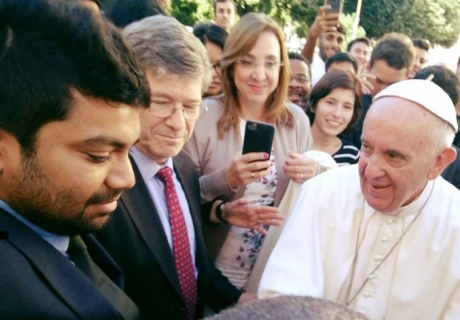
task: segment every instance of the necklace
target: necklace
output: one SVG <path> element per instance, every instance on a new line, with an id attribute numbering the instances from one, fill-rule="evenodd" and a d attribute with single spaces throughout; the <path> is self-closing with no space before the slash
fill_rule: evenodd
<path id="1" fill-rule="evenodd" d="M 355 251 L 352 263 L 351 279 L 347 289 L 345 301 L 345 305 L 348 306 L 353 302 L 363 289 L 371 278 L 371 276 L 375 273 L 391 254 L 398 246 L 401 242 L 404 237 L 410 229 L 422 212 L 425 206 L 430 198 L 434 188 L 434 183 L 433 183 L 429 194 L 425 201 L 421 207 L 421 209 L 417 212 L 415 217 L 410 223 L 404 230 L 401 235 L 395 243 L 381 260 L 372 270 L 365 278 L 354 294 L 350 297 L 351 293 L 351 289 L 354 281 L 355 274 L 359 252 L 359 248 L 360 246 L 359 241 L 364 214 L 365 208 L 364 204 L 360 220 L 359 225 L 358 231 L 355 243 Z M 365 232 L 362 238 L 364 239 Z"/>

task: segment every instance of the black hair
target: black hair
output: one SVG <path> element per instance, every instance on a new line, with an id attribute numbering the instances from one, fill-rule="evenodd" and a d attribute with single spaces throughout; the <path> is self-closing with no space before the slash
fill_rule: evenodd
<path id="1" fill-rule="evenodd" d="M 299 60 L 303 62 L 308 66 L 309 73 L 309 77 L 311 80 L 311 65 L 309 61 L 303 56 L 299 53 L 290 51 L 289 53 L 288 51 L 288 56 L 289 60 Z"/>
<path id="2" fill-rule="evenodd" d="M 156 0 L 114 0 L 106 11 L 105 14 L 107 18 L 120 28 L 123 28 L 128 25 L 134 22 L 139 21 L 147 17 L 157 15 L 157 14 L 166 15 L 165 11 L 159 5 Z"/>
<path id="3" fill-rule="evenodd" d="M 340 52 L 333 55 L 326 60 L 325 64 L 325 68 L 326 72 L 327 72 L 330 66 L 334 63 L 348 62 L 352 63 L 355 73 L 358 73 L 358 64 L 355 58 L 350 55 L 349 53 Z"/>
<path id="4" fill-rule="evenodd" d="M 357 77 L 350 72 L 339 70 L 331 70 L 322 77 L 313 88 L 307 105 L 306 113 L 309 118 L 311 124 L 313 124 L 315 117 L 314 109 L 315 109 L 319 101 L 330 94 L 334 90 L 338 88 L 353 90 L 355 97 L 355 102 L 353 108 L 353 115 L 351 120 L 347 127 L 344 129 L 343 133 L 349 133 L 353 131 L 361 116 L 362 110 L 362 101 L 361 84 Z"/>
<path id="5" fill-rule="evenodd" d="M 440 87 L 448 94 L 452 101 L 455 106 L 459 102 L 460 87 L 460 81 L 455 73 L 447 67 L 439 65 L 435 65 L 424 68 L 418 71 L 415 75 L 413 79 L 427 79 L 430 75 L 434 75 L 431 81 Z"/>
<path id="6" fill-rule="evenodd" d="M 204 45 L 208 41 L 218 46 L 223 50 L 225 45 L 226 40 L 228 36 L 228 32 L 227 31 L 211 22 L 201 22 L 196 25 L 193 29 L 193 33 Z"/>
<path id="7" fill-rule="evenodd" d="M 425 39 L 412 39 L 412 44 L 413 42 L 414 47 L 417 47 L 428 52 L 430 50 L 431 46 L 429 41 Z"/>
<path id="8" fill-rule="evenodd" d="M 100 15 L 96 15 L 75 3 L 67 3 L 57 0 L 4 0 L 0 4 L 0 129 L 9 132 L 18 140 L 24 151 L 33 151 L 37 133 L 41 127 L 50 122 L 64 120 L 73 106 L 72 90 L 76 90 L 83 95 L 116 103 L 122 103 L 135 107 L 148 107 L 150 100 L 149 87 L 142 67 L 118 30 Z"/>
<path id="9" fill-rule="evenodd" d="M 369 47 L 371 46 L 371 42 L 369 38 L 365 37 L 359 37 L 361 38 L 357 38 L 349 42 L 347 46 L 347 52 L 350 52 L 351 49 L 355 43 L 360 43 L 360 42 L 365 44 Z"/>

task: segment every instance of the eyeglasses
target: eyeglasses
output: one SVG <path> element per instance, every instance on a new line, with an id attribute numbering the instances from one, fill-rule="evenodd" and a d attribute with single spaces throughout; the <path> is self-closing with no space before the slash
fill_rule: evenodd
<path id="1" fill-rule="evenodd" d="M 290 77 L 290 81 L 291 83 L 294 78 L 298 83 L 302 84 L 305 84 L 310 82 L 310 80 L 306 75 L 298 74 L 294 76 L 292 76 Z"/>
<path id="2" fill-rule="evenodd" d="M 160 118 L 168 118 L 173 115 L 176 109 L 179 109 L 183 111 L 184 118 L 187 120 L 196 120 L 203 116 L 206 110 L 208 110 L 207 106 L 202 102 L 195 104 L 191 104 L 176 106 L 176 104 L 171 102 L 159 101 L 151 101 L 149 109 L 150 113 L 154 116 Z"/>
<path id="3" fill-rule="evenodd" d="M 284 63 L 280 61 L 276 61 L 268 60 L 260 63 L 253 60 L 245 59 L 237 59 L 236 62 L 241 65 L 244 69 L 250 70 L 254 70 L 258 65 L 263 65 L 264 69 L 269 71 L 273 71 L 279 68 L 284 65 Z"/>
<path id="4" fill-rule="evenodd" d="M 217 73 L 221 71 L 220 66 L 220 62 L 218 62 L 213 65 L 212 66 L 212 67 L 216 73 Z"/>

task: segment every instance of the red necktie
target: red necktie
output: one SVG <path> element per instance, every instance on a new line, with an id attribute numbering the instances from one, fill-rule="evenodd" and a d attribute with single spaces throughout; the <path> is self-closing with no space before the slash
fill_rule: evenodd
<path id="1" fill-rule="evenodd" d="M 187 306 L 188 314 L 188 319 L 194 319 L 197 297 L 196 278 L 195 280 L 194 266 L 190 249 L 190 245 L 186 225 L 182 210 L 180 205 L 178 199 L 173 180 L 172 171 L 170 167 L 164 167 L 158 171 L 157 176 L 164 184 L 170 223 L 172 234 L 173 250 L 173 254 L 181 289 L 184 295 Z"/>

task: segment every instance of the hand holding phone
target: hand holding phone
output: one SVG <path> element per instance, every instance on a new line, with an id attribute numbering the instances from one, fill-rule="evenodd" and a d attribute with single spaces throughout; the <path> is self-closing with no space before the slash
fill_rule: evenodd
<path id="1" fill-rule="evenodd" d="M 336 13 L 341 14 L 343 6 L 343 0 L 325 0 L 325 5 L 330 5 L 331 8 L 327 10 L 326 9 L 326 13 Z"/>

